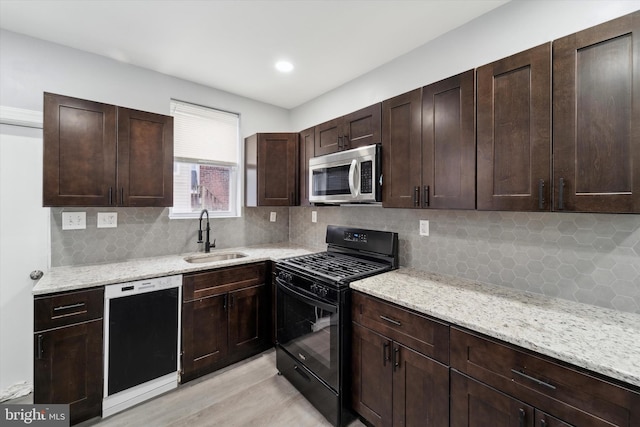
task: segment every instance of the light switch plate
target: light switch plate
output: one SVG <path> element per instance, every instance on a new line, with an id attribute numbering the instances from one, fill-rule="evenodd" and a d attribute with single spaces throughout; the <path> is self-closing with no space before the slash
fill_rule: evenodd
<path id="1" fill-rule="evenodd" d="M 98 212 L 97 215 L 97 228 L 117 228 L 117 212 L 106 212 L 108 213 Z"/>
<path id="2" fill-rule="evenodd" d="M 419 232 L 421 236 L 429 236 L 429 221 L 427 220 L 420 220 L 419 227 Z"/>
<path id="3" fill-rule="evenodd" d="M 317 211 L 312 211 L 311 215 L 311 219 L 312 223 L 317 223 Z"/>
<path id="4" fill-rule="evenodd" d="M 62 212 L 62 229 L 65 230 L 86 229 L 86 212 Z"/>
<path id="5" fill-rule="evenodd" d="M 270 212 L 270 222 L 276 222 L 276 212 Z"/>

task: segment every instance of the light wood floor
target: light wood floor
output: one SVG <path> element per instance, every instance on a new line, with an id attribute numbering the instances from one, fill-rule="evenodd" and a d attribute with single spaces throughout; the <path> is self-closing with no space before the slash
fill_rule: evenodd
<path id="1" fill-rule="evenodd" d="M 283 377 L 277 375 L 274 349 L 252 358 L 185 384 L 175 390 L 105 419 L 93 419 L 80 424 L 83 427 L 91 426 L 108 427 L 124 426 L 159 427 L 169 426 L 174 427 L 182 426 L 195 427 L 207 426 L 226 427 L 331 427 L 327 420 Z M 360 421 L 356 420 L 348 427 L 364 427 Z"/>

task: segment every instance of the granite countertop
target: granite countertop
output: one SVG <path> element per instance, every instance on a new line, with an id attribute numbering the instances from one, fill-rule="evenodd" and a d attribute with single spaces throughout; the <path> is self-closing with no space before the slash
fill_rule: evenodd
<path id="1" fill-rule="evenodd" d="M 279 259 L 311 253 L 311 250 L 286 243 L 260 246 L 222 249 L 214 249 L 210 253 L 242 252 L 247 257 L 203 263 L 189 263 L 183 259 L 190 256 L 197 257 L 207 255 L 201 252 L 136 259 L 128 261 L 81 266 L 54 267 L 44 274 L 31 291 L 35 295 L 40 295 L 81 289 L 177 274 L 181 274 L 269 260 L 275 261 Z"/>
<path id="2" fill-rule="evenodd" d="M 414 270 L 402 268 L 397 270 L 351 283 L 350 287 L 362 292 L 472 330 L 622 381 L 640 387 L 640 315 L 622 312 L 492 285 L 479 284 L 473 281 Z"/>

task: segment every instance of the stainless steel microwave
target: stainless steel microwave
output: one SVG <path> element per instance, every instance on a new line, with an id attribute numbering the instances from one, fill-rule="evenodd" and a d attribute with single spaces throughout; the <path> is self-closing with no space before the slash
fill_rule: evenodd
<path id="1" fill-rule="evenodd" d="M 346 203 L 373 203 L 381 201 L 381 144 L 375 144 L 311 158 L 309 162 L 309 200 L 313 203 L 339 204 Z"/>

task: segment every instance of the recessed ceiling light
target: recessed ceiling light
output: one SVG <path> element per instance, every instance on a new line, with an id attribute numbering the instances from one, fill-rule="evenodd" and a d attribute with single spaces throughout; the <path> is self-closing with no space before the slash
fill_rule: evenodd
<path id="1" fill-rule="evenodd" d="M 293 68 L 293 64 L 287 61 L 278 61 L 275 65 L 275 67 L 278 71 L 287 73 L 292 71 L 294 67 Z"/>

